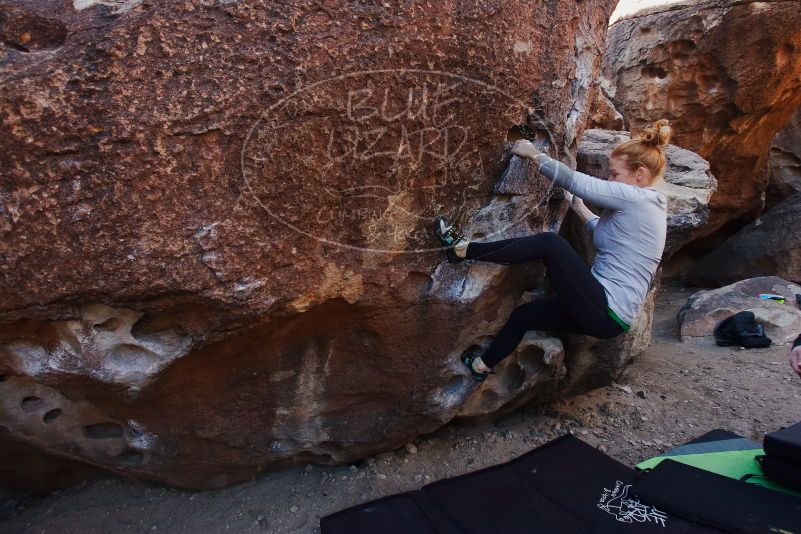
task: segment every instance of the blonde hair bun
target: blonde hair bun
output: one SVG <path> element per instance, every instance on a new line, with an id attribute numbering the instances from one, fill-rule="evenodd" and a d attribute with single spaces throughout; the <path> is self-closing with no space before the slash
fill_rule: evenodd
<path id="1" fill-rule="evenodd" d="M 659 148 L 663 147 L 669 143 L 672 133 L 672 129 L 667 119 L 662 119 L 644 128 L 640 135 L 636 139 L 655 147 Z"/>

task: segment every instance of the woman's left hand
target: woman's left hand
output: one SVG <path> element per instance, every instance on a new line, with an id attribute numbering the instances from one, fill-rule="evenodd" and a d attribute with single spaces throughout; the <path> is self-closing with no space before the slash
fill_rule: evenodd
<path id="1" fill-rule="evenodd" d="M 526 140 L 519 140 L 515 142 L 512 148 L 512 153 L 519 156 L 533 160 L 543 153 L 535 147 L 530 141 Z"/>

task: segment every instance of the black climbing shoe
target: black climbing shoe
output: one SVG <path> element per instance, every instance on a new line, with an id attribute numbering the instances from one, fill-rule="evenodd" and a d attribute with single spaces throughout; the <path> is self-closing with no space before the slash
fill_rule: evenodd
<path id="1" fill-rule="evenodd" d="M 488 373 L 480 372 L 473 369 L 473 361 L 480 355 L 469 351 L 466 351 L 462 354 L 461 359 L 462 363 L 467 366 L 474 380 L 478 382 L 483 382 L 491 374 L 496 374 L 496 372 L 492 370 Z"/>
<path id="2" fill-rule="evenodd" d="M 450 263 L 459 263 L 467 260 L 462 258 L 457 255 L 454 250 L 454 245 L 464 238 L 463 234 L 459 230 L 455 224 L 450 224 L 444 217 L 440 216 L 436 218 L 434 225 L 434 233 L 442 245 L 446 247 L 445 250 L 446 257 Z"/>

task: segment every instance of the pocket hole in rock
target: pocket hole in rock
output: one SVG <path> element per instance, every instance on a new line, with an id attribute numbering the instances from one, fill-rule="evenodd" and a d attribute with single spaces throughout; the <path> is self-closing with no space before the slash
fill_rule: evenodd
<path id="1" fill-rule="evenodd" d="M 641 73 L 644 77 L 651 78 L 655 78 L 662 79 L 666 78 L 668 74 L 667 70 L 661 67 L 654 65 L 646 65 L 641 68 Z"/>
<path id="2" fill-rule="evenodd" d="M 20 9 L 11 9 L 5 13 L 0 13 L 0 40 L 9 47 L 19 51 L 27 53 L 39 50 L 56 48 L 64 44 L 68 34 L 66 26 L 60 21 L 39 16 Z"/>
<path id="3" fill-rule="evenodd" d="M 504 387 L 509 391 L 518 391 L 523 384 L 526 376 L 520 366 L 515 363 L 511 362 L 501 372 L 499 378 Z"/>
<path id="4" fill-rule="evenodd" d="M 37 411 L 39 409 L 44 405 L 44 401 L 40 398 L 35 396 L 28 396 L 23 398 L 21 402 L 21 406 L 24 411 L 29 412 Z"/>
<path id="5" fill-rule="evenodd" d="M 0 372 L 0 382 L 4 382 L 8 379 L 8 375 L 4 373 Z"/>
<path id="6" fill-rule="evenodd" d="M 100 331 L 113 331 L 118 329 L 121 324 L 121 320 L 114 317 L 112 317 L 102 322 L 94 325 L 93 326 L 94 329 Z"/>
<path id="7" fill-rule="evenodd" d="M 466 394 L 469 389 L 470 384 L 474 381 L 466 375 L 455 375 L 449 379 L 446 386 L 443 390 L 447 395 L 454 395 L 461 396 Z"/>
<path id="8" fill-rule="evenodd" d="M 165 348 L 178 348 L 184 345 L 188 340 L 188 334 L 184 327 L 178 323 L 171 317 L 165 315 L 155 314 L 145 314 L 134 323 L 131 329 L 131 335 L 136 339 L 142 342 L 147 342 L 157 344 Z"/>
<path id="9" fill-rule="evenodd" d="M 518 140 L 526 139 L 529 133 L 526 127 L 521 125 L 516 125 L 509 129 L 507 133 L 507 142 L 514 142 Z"/>
<path id="10" fill-rule="evenodd" d="M 546 130 L 537 130 L 534 135 L 533 143 L 539 147 L 543 147 L 552 144 L 551 137 L 550 133 Z"/>
<path id="11" fill-rule="evenodd" d="M 479 344 L 471 344 L 464 352 L 468 352 L 473 355 L 477 355 L 479 356 L 483 354 L 485 349 L 486 348 Z"/>
<path id="12" fill-rule="evenodd" d="M 331 454 L 314 451 L 303 451 L 293 457 L 301 463 L 317 463 L 325 465 L 331 465 L 337 463 L 337 460 Z"/>
<path id="13" fill-rule="evenodd" d="M 485 389 L 481 391 L 478 404 L 482 406 L 491 406 L 498 401 L 499 396 L 496 392 L 490 389 Z"/>
<path id="14" fill-rule="evenodd" d="M 127 464 L 136 465 L 143 463 L 144 459 L 144 455 L 139 451 L 132 449 L 126 449 L 116 458 L 119 460 Z"/>
<path id="15" fill-rule="evenodd" d="M 85 426 L 82 431 L 86 437 L 92 439 L 109 439 L 122 437 L 123 433 L 122 428 L 119 424 L 111 422 L 105 422 Z"/>
<path id="16" fill-rule="evenodd" d="M 466 382 L 467 378 L 463 375 L 454 375 L 448 380 L 445 390 L 453 390 L 461 388 Z"/>
<path id="17" fill-rule="evenodd" d="M 63 410 L 59 409 L 52 409 L 46 413 L 43 417 L 43 421 L 46 423 L 51 423 L 63 414 Z"/>
<path id="18" fill-rule="evenodd" d="M 530 347 L 527 347 L 522 350 L 518 358 L 519 366 L 529 375 L 534 375 L 538 370 L 545 369 L 547 366 L 543 363 L 544 352 L 541 348 L 534 346 Z"/>
<path id="19" fill-rule="evenodd" d="M 547 130 L 538 128 L 524 124 L 522 125 L 516 125 L 510 128 L 507 132 L 507 142 L 514 142 L 520 140 L 526 139 L 541 147 L 551 144 L 551 135 Z"/>
<path id="20" fill-rule="evenodd" d="M 790 43 L 784 43 L 779 49 L 777 53 L 776 62 L 780 66 L 784 66 L 791 60 L 793 55 L 795 51 L 795 47 Z"/>
<path id="21" fill-rule="evenodd" d="M 152 359 L 158 357 L 155 353 L 138 346 L 130 344 L 122 344 L 116 346 L 108 353 L 106 358 L 108 362 L 112 363 L 122 368 L 135 369 L 146 369 Z"/>

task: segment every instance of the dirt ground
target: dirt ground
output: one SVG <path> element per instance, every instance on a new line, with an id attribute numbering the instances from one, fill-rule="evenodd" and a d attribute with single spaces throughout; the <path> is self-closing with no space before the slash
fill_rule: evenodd
<path id="1" fill-rule="evenodd" d="M 319 517 L 368 500 L 412 489 L 432 481 L 507 461 L 568 431 L 630 466 L 715 428 L 724 428 L 759 441 L 765 433 L 801 419 L 801 380 L 793 374 L 787 362 L 788 344 L 755 350 L 728 349 L 714 346 L 690 347 L 678 342 L 675 315 L 692 291 L 668 285 L 658 297 L 652 346 L 628 370 L 620 382 L 553 406 L 524 408 L 481 426 L 451 424 L 398 450 L 371 457 L 356 465 L 332 467 L 306 466 L 265 474 L 254 481 L 223 490 L 192 492 L 146 486 L 133 481 L 114 478 L 93 481 L 37 499 L 13 492 L 0 490 L 0 512 L 6 517 L 0 524 L 0 531 L 7 533 L 52 533 L 159 532 L 182 533 L 215 532 L 319 533 Z"/>

